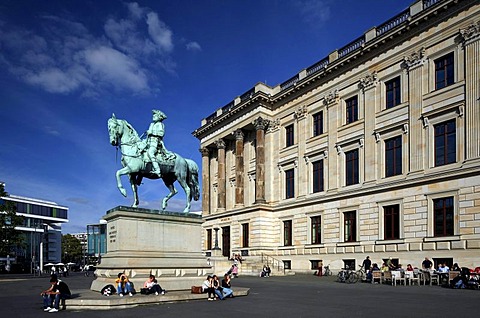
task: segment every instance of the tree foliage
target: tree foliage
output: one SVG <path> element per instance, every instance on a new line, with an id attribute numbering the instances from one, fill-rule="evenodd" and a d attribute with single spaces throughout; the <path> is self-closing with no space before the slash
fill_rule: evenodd
<path id="1" fill-rule="evenodd" d="M 2 256 L 11 255 L 15 255 L 14 251 L 19 247 L 23 247 L 24 243 L 24 237 L 21 231 L 15 229 L 15 227 L 23 225 L 24 217 L 16 215 L 16 208 L 15 204 L 7 199 L 2 198 L 8 198 L 8 194 L 5 190 L 4 184 L 0 184 L 0 255 Z"/>
<path id="2" fill-rule="evenodd" d="M 63 261 L 66 262 L 70 262 L 79 263 L 82 258 L 82 246 L 80 240 L 70 234 L 65 234 L 67 235 L 62 235 L 62 243 Z"/>

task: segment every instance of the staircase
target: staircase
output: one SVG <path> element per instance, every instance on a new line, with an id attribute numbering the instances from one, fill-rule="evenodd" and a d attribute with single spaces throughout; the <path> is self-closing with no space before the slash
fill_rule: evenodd
<path id="1" fill-rule="evenodd" d="M 252 276 L 259 276 L 262 271 L 264 266 L 267 265 L 270 267 L 272 276 L 277 276 L 294 275 L 294 272 L 286 271 L 284 267 L 283 261 L 274 258 L 274 257 L 264 254 L 257 256 L 247 256 L 243 262 L 239 266 L 239 275 Z"/>

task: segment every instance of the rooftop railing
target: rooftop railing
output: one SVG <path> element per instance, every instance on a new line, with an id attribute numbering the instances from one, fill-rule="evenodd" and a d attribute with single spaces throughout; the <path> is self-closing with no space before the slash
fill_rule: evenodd
<path id="1" fill-rule="evenodd" d="M 423 3 L 423 8 L 425 9 L 441 1 L 442 0 L 424 0 Z"/>
<path id="2" fill-rule="evenodd" d="M 240 96 L 240 100 L 243 101 L 247 99 L 251 98 L 251 95 L 252 97 L 255 91 L 255 89 L 253 88 L 251 89 L 245 93 Z"/>
<path id="3" fill-rule="evenodd" d="M 352 52 L 358 49 L 364 45 L 365 41 L 365 35 L 362 35 L 362 36 L 351 42 L 345 46 L 338 50 L 338 57 L 340 58 L 347 55 Z"/>
<path id="4" fill-rule="evenodd" d="M 307 69 L 306 71 L 307 75 L 308 76 L 317 72 L 323 69 L 328 65 L 329 61 L 328 57 L 326 58 L 325 58 L 308 68 Z"/>
<path id="5" fill-rule="evenodd" d="M 294 84 L 299 80 L 299 76 L 298 74 L 283 83 L 280 86 L 282 91 L 291 87 L 292 86 L 296 85 Z"/>
<path id="6" fill-rule="evenodd" d="M 378 27 L 376 29 L 376 35 L 379 36 L 387 32 L 401 24 L 409 19 L 410 15 L 410 9 L 406 9 L 406 10 L 402 12 L 393 18 L 384 23 Z"/>

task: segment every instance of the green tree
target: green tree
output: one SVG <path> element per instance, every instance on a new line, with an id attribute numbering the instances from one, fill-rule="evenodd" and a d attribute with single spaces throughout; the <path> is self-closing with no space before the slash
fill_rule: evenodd
<path id="1" fill-rule="evenodd" d="M 14 255 L 14 251 L 18 248 L 22 248 L 24 245 L 24 236 L 21 231 L 16 230 L 15 227 L 23 225 L 24 219 L 23 217 L 16 214 L 16 208 L 15 204 L 7 199 L 9 195 L 5 190 L 4 184 L 0 184 L 0 256 Z"/>
<path id="2" fill-rule="evenodd" d="M 66 262 L 70 262 L 79 263 L 81 260 L 83 255 L 82 250 L 82 246 L 80 240 L 73 236 L 69 234 L 67 234 L 62 236 L 62 243 L 63 261 Z"/>

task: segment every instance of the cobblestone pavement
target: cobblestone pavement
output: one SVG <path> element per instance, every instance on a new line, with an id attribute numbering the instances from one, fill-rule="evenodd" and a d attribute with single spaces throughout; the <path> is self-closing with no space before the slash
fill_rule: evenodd
<path id="1" fill-rule="evenodd" d="M 334 317 L 386 317 L 390 318 L 401 317 L 457 317 L 462 316 L 477 317 L 480 309 L 480 290 L 456 290 L 433 286 L 394 286 L 360 283 L 349 285 L 335 282 L 334 277 L 316 277 L 312 275 L 301 275 L 265 278 L 253 277 L 240 277 L 233 280 L 233 286 L 251 288 L 248 296 L 213 302 L 204 300 L 140 306 L 129 309 L 102 311 L 76 311 L 68 310 L 55 313 L 43 313 L 40 292 L 49 286 L 48 277 L 34 278 L 29 275 L 0 275 L 0 300 L 2 317 L 42 317 L 52 315 L 60 315 L 66 317 L 105 317 L 109 316 L 122 317 L 212 317 L 219 316 L 231 318 L 240 317 Z M 88 289 L 93 278 L 83 276 L 79 273 L 73 273 L 70 277 L 62 278 L 71 288 L 72 292 Z M 140 294 L 133 297 L 142 297 Z"/>

